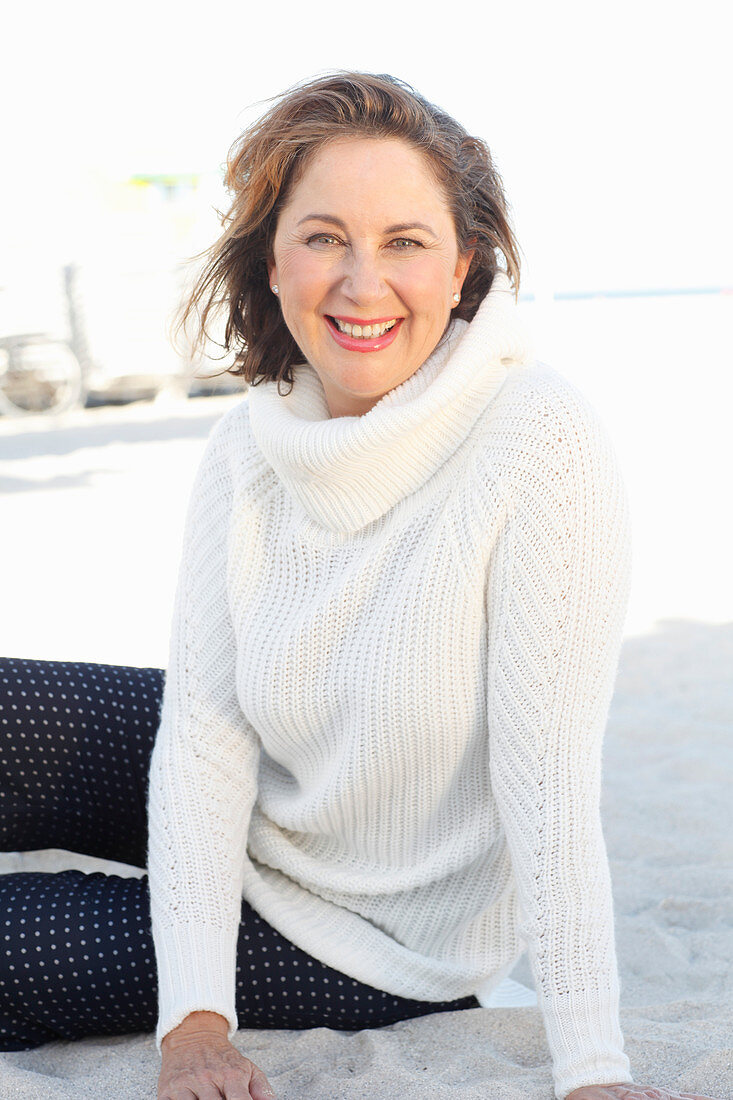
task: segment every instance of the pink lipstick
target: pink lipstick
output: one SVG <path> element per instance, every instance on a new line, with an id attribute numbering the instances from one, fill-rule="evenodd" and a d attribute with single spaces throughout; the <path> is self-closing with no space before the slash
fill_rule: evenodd
<path id="1" fill-rule="evenodd" d="M 362 352 L 372 352 L 381 350 L 393 342 L 401 326 L 403 318 L 398 318 L 393 327 L 381 335 L 369 338 L 357 337 L 341 332 L 331 316 L 326 315 L 325 319 L 330 332 L 337 344 L 346 350 Z M 364 319 L 340 317 L 339 320 L 352 324 L 359 324 L 364 326 L 383 323 L 393 319 L 389 317 L 380 319 L 373 319 L 369 321 Z"/>

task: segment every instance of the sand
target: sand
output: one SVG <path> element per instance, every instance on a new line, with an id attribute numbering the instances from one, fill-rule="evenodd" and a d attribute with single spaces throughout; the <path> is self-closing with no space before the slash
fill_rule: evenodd
<path id="1" fill-rule="evenodd" d="M 684 524 L 665 558 L 663 584 L 654 566 L 662 538 L 647 508 L 657 457 L 629 438 L 621 447 L 628 468 L 635 469 L 637 570 L 621 663 L 606 736 L 603 817 L 614 885 L 624 1035 L 636 1080 L 725 1099 L 733 1096 L 733 813 L 731 809 L 733 622 L 730 584 L 718 558 L 706 570 L 691 568 L 690 550 L 700 538 Z M 237 398 L 217 397 L 184 403 L 171 400 L 71 414 L 56 426 L 37 420 L 0 424 L 0 481 L 6 494 L 2 509 L 3 530 L 23 533 L 3 542 L 3 575 L 15 579 L 4 591 L 0 652 L 39 657 L 164 666 L 183 511 L 195 466 L 210 425 Z M 239 1032 L 236 1046 L 265 1070 L 280 1100 L 369 1100 L 400 1095 L 401 1100 L 548 1100 L 553 1096 L 549 1057 L 537 1008 L 493 1008 L 427 1017 L 372 1031 Z M 15 1100 L 155 1100 L 159 1060 L 151 1033 L 67 1043 L 0 1055 L 0 1097 Z M 0 872 L 26 868 L 99 867 L 95 861 L 51 851 L 0 856 Z M 726 471 L 719 468 L 717 489 L 721 501 L 729 496 Z M 526 960 L 521 960 L 513 976 L 530 983 Z M 609 399 L 606 420 L 621 415 Z M 712 500 L 717 492 L 708 475 L 705 491 Z M 100 865 L 120 873 L 137 873 L 117 865 Z M 680 416 L 690 394 L 678 394 Z"/>
<path id="2" fill-rule="evenodd" d="M 622 989 L 622 1027 L 636 1080 L 727 1099 L 733 1092 L 733 921 L 731 911 L 731 867 L 733 859 L 730 800 L 731 750 L 731 707 L 729 673 L 733 660 L 733 625 L 716 626 L 667 621 L 655 634 L 626 640 L 607 734 L 604 819 L 616 900 L 617 938 Z M 280 1100 L 362 1100 L 398 1096 L 403 1100 L 550 1100 L 553 1094 L 550 1065 L 540 1013 L 536 1008 L 493 1008 L 442 1014 L 356 1034 L 330 1031 L 239 1031 L 235 1045 L 265 1070 Z M 159 1061 L 151 1033 L 131 1036 L 52 1043 L 33 1051 L 0 1054 L 0 1096 L 17 1100 L 155 1100 Z M 30 864 L 32 857 L 5 857 L 5 869 Z M 520 980 L 530 980 L 524 959 L 513 973 Z M 61 853 L 48 853 L 45 868 L 63 860 Z"/>

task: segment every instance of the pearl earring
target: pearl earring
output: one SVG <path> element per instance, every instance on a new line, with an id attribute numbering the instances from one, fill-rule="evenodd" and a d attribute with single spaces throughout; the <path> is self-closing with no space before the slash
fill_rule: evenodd
<path id="1" fill-rule="evenodd" d="M 279 294 L 279 288 L 278 284 L 273 284 L 271 288 L 274 294 L 277 295 Z"/>
<path id="2" fill-rule="evenodd" d="M 460 302 L 461 297 L 460 293 L 456 292 L 453 295 L 453 300 L 456 305 Z"/>

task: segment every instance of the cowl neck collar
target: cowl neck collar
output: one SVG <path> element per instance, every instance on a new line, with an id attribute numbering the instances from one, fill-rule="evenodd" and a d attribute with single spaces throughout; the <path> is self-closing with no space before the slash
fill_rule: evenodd
<path id="1" fill-rule="evenodd" d="M 263 381 L 249 388 L 250 420 L 255 441 L 289 493 L 298 500 L 310 518 L 333 533 L 353 534 L 379 518 L 425 482 L 447 461 L 470 432 L 477 419 L 502 386 L 510 367 L 529 361 L 532 351 L 506 274 L 499 272 L 471 322 L 454 319 L 440 345 L 412 376 L 383 396 L 368 412 L 360 416 L 331 417 L 319 376 L 308 362 L 293 367 L 294 383 L 290 394 L 280 395 L 275 381 Z"/>

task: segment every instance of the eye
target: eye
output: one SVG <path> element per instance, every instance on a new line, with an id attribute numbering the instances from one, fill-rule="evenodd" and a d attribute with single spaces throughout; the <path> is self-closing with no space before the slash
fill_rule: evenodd
<path id="1" fill-rule="evenodd" d="M 322 244 L 327 246 L 332 245 L 336 245 L 340 243 L 339 239 L 335 236 L 331 234 L 317 234 L 308 238 L 307 244 Z"/>
<path id="2" fill-rule="evenodd" d="M 391 245 L 398 250 L 409 250 L 413 248 L 417 248 L 422 247 L 421 242 L 417 240 L 408 238 L 397 238 L 391 242 Z"/>

